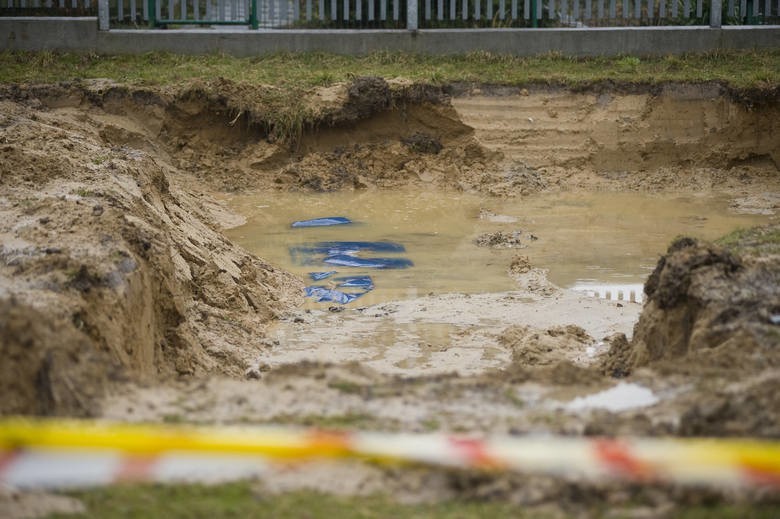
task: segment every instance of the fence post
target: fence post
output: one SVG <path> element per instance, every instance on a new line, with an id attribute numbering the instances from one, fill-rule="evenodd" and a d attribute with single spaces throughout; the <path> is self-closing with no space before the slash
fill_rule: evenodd
<path id="1" fill-rule="evenodd" d="M 100 31 L 109 31 L 109 18 L 110 14 L 109 9 L 109 0 L 98 0 L 98 27 Z"/>
<path id="2" fill-rule="evenodd" d="M 722 25 L 722 0 L 711 0 L 710 17 L 710 28 L 720 28 Z"/>
<path id="3" fill-rule="evenodd" d="M 258 6 L 257 0 L 251 0 L 250 9 L 251 9 L 250 16 L 250 24 L 252 29 L 256 31 L 259 27 L 258 14 L 257 8 Z"/>
<path id="4" fill-rule="evenodd" d="M 418 28 L 418 0 L 407 0 L 407 29 L 410 31 L 416 31 Z"/>
<path id="5" fill-rule="evenodd" d="M 156 21 L 156 0 L 148 0 L 148 22 L 149 28 L 155 28 L 157 24 Z"/>

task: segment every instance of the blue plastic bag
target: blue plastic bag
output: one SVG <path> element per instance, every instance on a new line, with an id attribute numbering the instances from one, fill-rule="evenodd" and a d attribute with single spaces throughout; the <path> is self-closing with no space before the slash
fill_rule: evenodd
<path id="1" fill-rule="evenodd" d="M 381 269 L 404 269 L 413 266 L 412 261 L 404 258 L 362 258 L 345 254 L 338 254 L 325 257 L 324 262 L 328 264 L 349 267 Z"/>
<path id="2" fill-rule="evenodd" d="M 319 281 L 331 277 L 332 275 L 337 273 L 337 271 L 329 271 L 327 272 L 313 272 L 309 273 L 309 277 L 313 280 L 315 281 Z"/>
<path id="3" fill-rule="evenodd" d="M 329 226 L 350 224 L 354 222 L 345 217 L 322 217 L 324 218 L 319 218 L 293 222 L 291 225 L 293 228 L 306 227 L 312 227 Z"/>
<path id="4" fill-rule="evenodd" d="M 305 288 L 305 296 L 310 297 L 317 298 L 317 302 L 335 302 L 341 304 L 348 304 L 363 295 L 363 293 L 346 293 L 338 290 L 332 289 L 322 286 L 310 286 Z"/>
<path id="5" fill-rule="evenodd" d="M 338 285 L 338 287 L 347 288 L 361 288 L 367 291 L 371 291 L 374 287 L 372 279 L 370 276 L 354 276 L 350 277 L 345 277 L 333 278 L 337 281 L 342 281 Z"/>

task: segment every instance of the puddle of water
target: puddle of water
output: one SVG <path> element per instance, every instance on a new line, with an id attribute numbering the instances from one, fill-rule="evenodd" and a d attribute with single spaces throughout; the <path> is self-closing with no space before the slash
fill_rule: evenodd
<path id="1" fill-rule="evenodd" d="M 658 397 L 649 389 L 634 383 L 619 382 L 616 386 L 601 392 L 582 397 L 578 397 L 562 406 L 569 411 L 579 411 L 596 408 L 605 409 L 612 412 L 617 412 L 649 406 L 653 405 L 659 401 Z"/>
<path id="2" fill-rule="evenodd" d="M 534 265 L 550 269 L 549 278 L 559 286 L 606 292 L 605 286 L 621 286 L 625 290 L 624 299 L 629 300 L 632 289 L 641 298 L 641 285 L 674 236 L 684 234 L 711 240 L 739 228 L 765 223 L 764 216 L 735 214 L 729 210 L 727 198 L 711 196 L 673 198 L 639 194 L 611 193 L 561 193 L 506 200 L 488 199 L 468 194 L 433 191 L 406 190 L 319 194 L 285 193 L 266 193 L 239 195 L 228 200 L 233 209 L 247 217 L 247 224 L 227 231 L 229 237 L 249 250 L 317 285 L 308 278 L 308 272 L 338 270 L 338 276 L 370 275 L 376 288 L 356 300 L 352 305 L 365 305 L 435 293 L 459 292 L 464 293 L 499 292 L 514 288 L 506 270 L 514 254 L 526 254 Z M 367 254 L 376 257 L 408 258 L 414 262 L 413 268 L 386 270 L 295 264 L 289 249 L 322 241 L 390 241 L 402 244 L 407 250 L 401 254 Z M 479 234 L 501 231 L 511 233 L 520 230 L 524 248 L 494 249 L 473 244 Z M 329 216 L 345 216 L 357 223 L 331 227 L 291 228 L 291 222 Z M 524 239 L 531 232 L 538 240 Z M 619 298 L 615 288 L 613 299 Z"/>

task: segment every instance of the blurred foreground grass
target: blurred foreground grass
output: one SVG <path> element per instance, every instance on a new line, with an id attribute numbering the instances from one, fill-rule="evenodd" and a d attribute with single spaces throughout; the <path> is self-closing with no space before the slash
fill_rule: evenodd
<path id="1" fill-rule="evenodd" d="M 86 507 L 87 511 L 84 515 L 49 516 L 74 519 L 82 517 L 109 519 L 150 518 L 174 519 L 178 518 L 199 519 L 233 518 L 280 519 L 349 519 L 390 518 L 423 519 L 487 518 L 496 519 L 561 517 L 560 513 L 546 512 L 495 501 L 478 502 L 470 501 L 448 501 L 435 504 L 401 504 L 383 496 L 353 497 L 340 497 L 308 491 L 302 491 L 278 495 L 264 495 L 253 491 L 250 483 L 243 482 L 214 486 L 190 485 L 123 485 L 73 493 Z M 767 519 L 780 517 L 780 505 L 750 507 L 741 505 L 682 507 L 667 517 L 687 519 L 734 519 L 741 518 Z M 621 510 L 595 509 L 584 504 L 578 511 L 578 517 L 637 517 L 629 508 L 625 509 L 625 515 L 621 515 Z M 643 517 L 648 516 L 645 508 Z"/>

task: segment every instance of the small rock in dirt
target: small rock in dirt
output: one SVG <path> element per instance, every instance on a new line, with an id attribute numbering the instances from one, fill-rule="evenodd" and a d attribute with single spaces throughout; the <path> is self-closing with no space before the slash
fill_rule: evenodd
<path id="1" fill-rule="evenodd" d="M 303 318 L 299 317 L 295 317 L 293 320 L 294 323 L 303 323 L 305 322 Z"/>
<path id="2" fill-rule="evenodd" d="M 48 217 L 43 217 L 39 219 L 39 223 L 43 225 L 47 224 L 52 220 Z"/>
<path id="3" fill-rule="evenodd" d="M 92 207 L 93 216 L 99 216 L 103 214 L 104 210 L 102 206 L 100 205 L 96 205 Z"/>
<path id="4" fill-rule="evenodd" d="M 333 313 L 339 313 L 344 311 L 344 307 L 334 306 L 330 306 L 327 310 Z"/>

